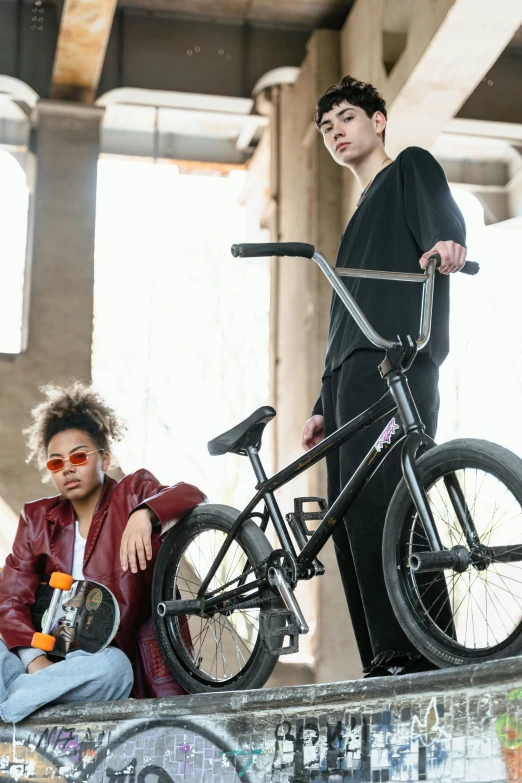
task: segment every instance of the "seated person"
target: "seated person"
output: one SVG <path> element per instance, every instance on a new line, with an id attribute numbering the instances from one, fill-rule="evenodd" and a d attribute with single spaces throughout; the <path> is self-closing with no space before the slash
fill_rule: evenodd
<path id="1" fill-rule="evenodd" d="M 165 528 L 206 500 L 202 491 L 184 482 L 170 487 L 162 485 L 153 475 L 143 468 L 117 482 L 106 475 L 111 459 L 110 444 L 121 439 L 124 429 L 114 412 L 94 390 L 76 382 L 69 388 L 45 387 L 47 399 L 32 410 L 33 423 L 26 431 L 30 453 L 46 471 L 59 494 L 25 504 L 11 552 L 0 575 L 0 687 L 0 718 L 14 724 L 45 704 L 118 700 L 134 697 L 167 696 L 183 692 L 163 664 L 151 620 L 151 588 L 153 568 Z M 54 664 L 44 653 L 30 646 L 34 631 L 41 630 L 35 617 L 47 608 L 52 591 L 46 583 L 54 570 L 73 575 L 74 580 L 89 579 L 102 583 L 114 593 L 121 611 L 120 625 L 113 644 L 95 655 L 77 650 Z"/>

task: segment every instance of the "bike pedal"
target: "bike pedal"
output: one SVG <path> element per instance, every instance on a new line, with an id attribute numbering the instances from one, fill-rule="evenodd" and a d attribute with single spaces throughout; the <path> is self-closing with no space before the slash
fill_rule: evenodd
<path id="1" fill-rule="evenodd" d="M 286 609 L 276 609 L 267 612 L 261 615 L 261 635 L 267 649 L 270 654 L 278 656 L 298 652 L 299 646 L 299 631 L 296 619 L 294 613 Z M 286 635 L 291 640 L 287 646 L 282 646 L 281 643 Z"/>
<path id="2" fill-rule="evenodd" d="M 326 500 L 323 498 L 315 497 L 303 497 L 294 499 L 294 513 L 287 515 L 287 520 L 297 524 L 306 537 L 310 537 L 314 531 L 308 529 L 306 522 L 311 521 L 321 521 L 327 508 Z M 318 511 L 308 512 L 304 512 L 304 505 L 307 503 L 317 503 L 319 507 Z M 292 520 L 288 519 L 292 516 Z"/>

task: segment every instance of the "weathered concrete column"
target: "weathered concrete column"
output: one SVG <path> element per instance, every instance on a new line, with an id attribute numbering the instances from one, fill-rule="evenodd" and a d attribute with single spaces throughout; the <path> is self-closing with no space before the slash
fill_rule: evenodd
<path id="1" fill-rule="evenodd" d="M 319 29 L 311 37 L 298 80 L 294 85 L 284 85 L 281 89 L 277 113 L 279 130 L 277 155 L 279 180 L 276 197 L 278 234 L 273 240 L 311 242 L 334 264 L 342 228 L 341 209 L 341 170 L 327 153 L 313 120 L 317 97 L 340 76 L 339 33 Z M 320 391 L 329 319 L 331 289 L 317 266 L 311 260 L 296 258 L 276 259 L 272 271 L 278 278 L 274 288 L 272 328 L 273 374 L 272 390 L 277 411 L 277 468 L 282 467 L 301 455 L 301 430 Z M 309 636 L 300 638 L 301 657 L 308 661 L 311 679 L 320 682 L 359 675 L 360 665 L 351 630 L 349 617 L 331 542 L 319 557 L 326 565 L 326 574 L 319 579 L 298 585 L 297 596 L 305 608 L 311 627 Z M 318 468 L 308 471 L 279 492 L 278 499 L 285 513 L 292 510 L 294 496 L 326 496 L 325 466 L 323 462 Z"/>
<path id="2" fill-rule="evenodd" d="M 26 451 L 21 431 L 30 422 L 29 411 L 39 397 L 38 384 L 52 382 L 66 385 L 71 379 L 90 380 L 93 308 L 94 254 L 96 188 L 100 121 L 103 113 L 102 109 L 42 100 L 35 109 L 35 129 L 36 177 L 28 236 L 28 265 L 27 349 L 21 355 L 0 357 L 0 442 L 0 496 L 17 512 L 25 501 L 50 493 L 42 483 L 36 469 L 25 464 Z"/>

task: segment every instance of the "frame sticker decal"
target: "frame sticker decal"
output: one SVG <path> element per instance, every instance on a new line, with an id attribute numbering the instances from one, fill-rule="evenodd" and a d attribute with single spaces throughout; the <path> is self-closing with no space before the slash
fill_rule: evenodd
<path id="1" fill-rule="evenodd" d="M 381 451 L 385 445 L 391 445 L 391 440 L 394 434 L 398 431 L 400 427 L 394 418 L 392 418 L 383 431 L 375 444 L 375 448 L 377 452 L 381 452 Z"/>

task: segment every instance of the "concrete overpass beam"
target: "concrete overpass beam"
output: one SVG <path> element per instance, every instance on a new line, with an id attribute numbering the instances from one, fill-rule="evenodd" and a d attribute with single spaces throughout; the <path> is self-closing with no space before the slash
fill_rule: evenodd
<path id="1" fill-rule="evenodd" d="M 341 33 L 342 71 L 377 86 L 386 101 L 388 111 L 387 152 L 394 157 L 407 146 L 416 145 L 430 149 L 447 124 L 458 112 L 498 59 L 522 23 L 522 5 L 516 0 L 500 0 L 497 4 L 484 0 L 415 0 L 406 33 L 406 41 L 393 67 L 389 69 L 386 28 L 392 26 L 402 30 L 399 17 L 390 11 L 390 6 L 397 5 L 397 0 L 356 0 Z M 348 217 L 353 210 L 359 193 L 350 175 L 345 177 L 344 208 Z"/>
<path id="2" fill-rule="evenodd" d="M 393 155 L 412 143 L 429 148 L 447 123 L 457 112 L 501 54 L 522 22 L 522 6 L 515 0 L 499 0 L 494 4 L 486 0 L 459 0 L 439 4 L 448 6 L 446 14 L 427 42 L 420 29 L 430 28 L 430 11 L 433 3 L 423 1 L 415 4 L 415 10 L 404 54 L 391 74 L 384 92 L 390 107 L 389 151 Z"/>
<path id="3" fill-rule="evenodd" d="M 52 77 L 51 98 L 91 103 L 94 101 L 104 61 L 116 5 L 116 0 L 64 0 Z"/>

